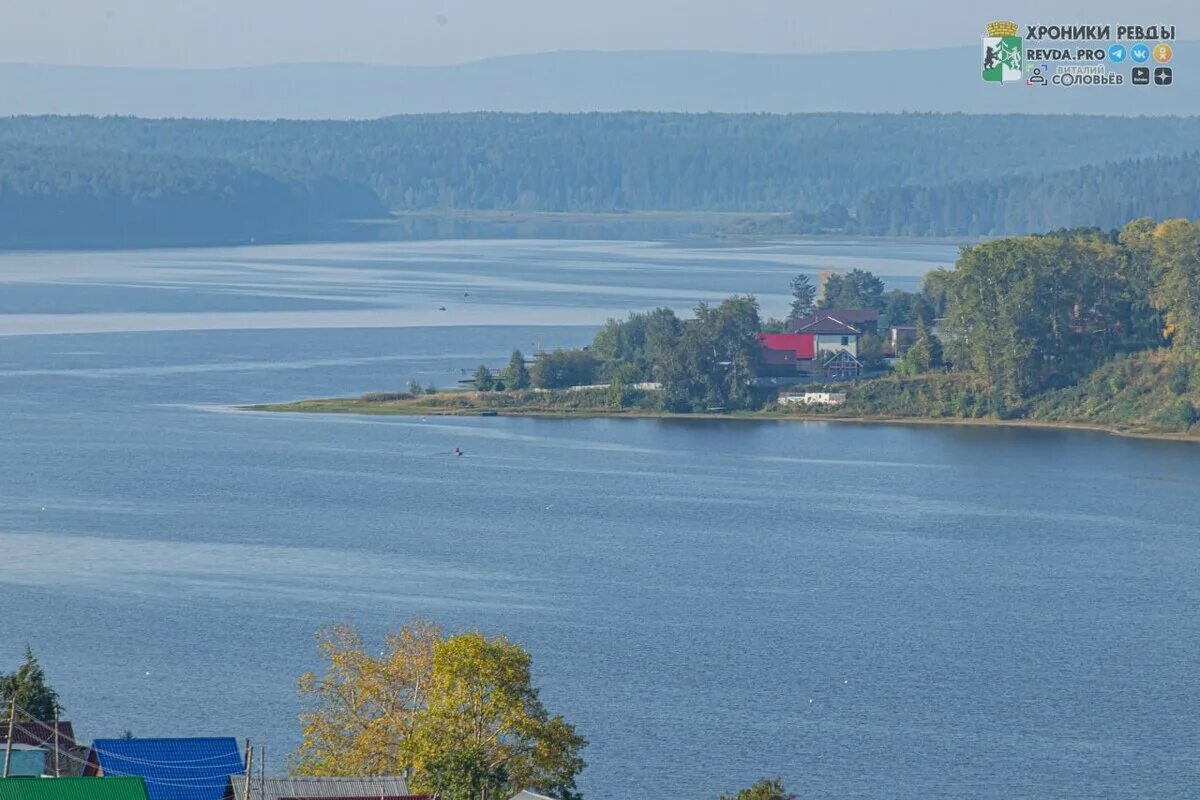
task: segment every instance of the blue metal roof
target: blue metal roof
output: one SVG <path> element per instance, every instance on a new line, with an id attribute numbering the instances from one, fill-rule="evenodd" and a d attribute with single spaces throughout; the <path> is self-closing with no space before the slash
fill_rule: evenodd
<path id="1" fill-rule="evenodd" d="M 231 737 L 213 738 L 163 738 L 97 739 L 91 745 L 105 776 L 138 776 L 144 779 L 149 800 L 222 800 L 231 774 L 245 773 L 245 766 L 235 739 Z"/>

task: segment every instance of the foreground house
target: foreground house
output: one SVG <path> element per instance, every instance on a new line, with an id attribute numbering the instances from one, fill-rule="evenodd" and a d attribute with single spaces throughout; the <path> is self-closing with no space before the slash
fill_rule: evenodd
<path id="1" fill-rule="evenodd" d="M 381 777 L 271 777 L 250 779 L 250 800 L 428 800 L 410 794 L 407 779 L 402 776 L 385 776 Z M 236 776 L 230 779 L 231 800 L 241 800 L 245 789 L 244 777 Z"/>
<path id="2" fill-rule="evenodd" d="M 233 737 L 197 738 L 96 739 L 88 758 L 88 773 L 107 777 L 118 776 L 134 776 L 144 779 L 149 800 L 225 800 L 231 774 L 245 774 L 245 764 Z"/>
<path id="3" fill-rule="evenodd" d="M 102 778 L 92 777 L 68 777 L 49 779 L 11 778 L 0 780 L 0 800 L 148 800 L 145 784 L 141 778 L 131 777 Z"/>

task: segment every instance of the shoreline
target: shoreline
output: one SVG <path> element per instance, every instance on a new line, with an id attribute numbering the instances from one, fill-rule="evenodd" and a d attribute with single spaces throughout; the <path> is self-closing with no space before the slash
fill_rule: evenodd
<path id="1" fill-rule="evenodd" d="M 393 416 L 500 416 L 557 419 L 667 419 L 758 422 L 827 422 L 857 424 L 932 426 L 991 427 L 1083 431 L 1127 438 L 1200 444 L 1200 436 L 1182 433 L 1129 430 L 1096 423 L 1062 421 L 1058 422 L 1020 419 L 1008 420 L 989 418 L 930 418 L 879 416 L 838 416 L 830 414 L 808 414 L 794 413 L 780 414 L 756 412 L 725 414 L 714 414 L 698 412 L 670 412 L 639 409 L 620 410 L 599 408 L 558 410 L 524 407 L 505 408 L 480 406 L 470 407 L 402 406 L 382 402 L 366 403 L 356 398 L 332 398 L 325 400 L 313 400 L 284 403 L 231 406 L 234 410 L 269 413 L 322 414 L 347 414 Z"/>

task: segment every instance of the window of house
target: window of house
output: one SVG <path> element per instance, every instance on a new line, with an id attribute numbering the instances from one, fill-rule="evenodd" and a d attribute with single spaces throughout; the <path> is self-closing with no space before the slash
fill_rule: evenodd
<path id="1" fill-rule="evenodd" d="M 846 347 L 849 343 L 849 338 L 848 336 L 845 336 L 841 337 L 841 345 Z"/>

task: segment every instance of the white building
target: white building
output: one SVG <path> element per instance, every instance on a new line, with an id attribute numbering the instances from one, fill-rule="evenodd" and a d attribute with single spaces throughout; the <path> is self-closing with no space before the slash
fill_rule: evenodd
<path id="1" fill-rule="evenodd" d="M 802 394 L 787 395 L 780 397 L 779 402 L 785 405 L 840 405 L 846 403 L 846 393 L 820 392 L 809 392 Z"/>
<path id="2" fill-rule="evenodd" d="M 832 355 L 844 350 L 857 359 L 859 338 L 862 334 L 860 330 L 833 317 L 822 317 L 800 327 L 794 332 L 813 334 L 815 343 L 815 350 L 819 357 L 822 352 Z"/>

